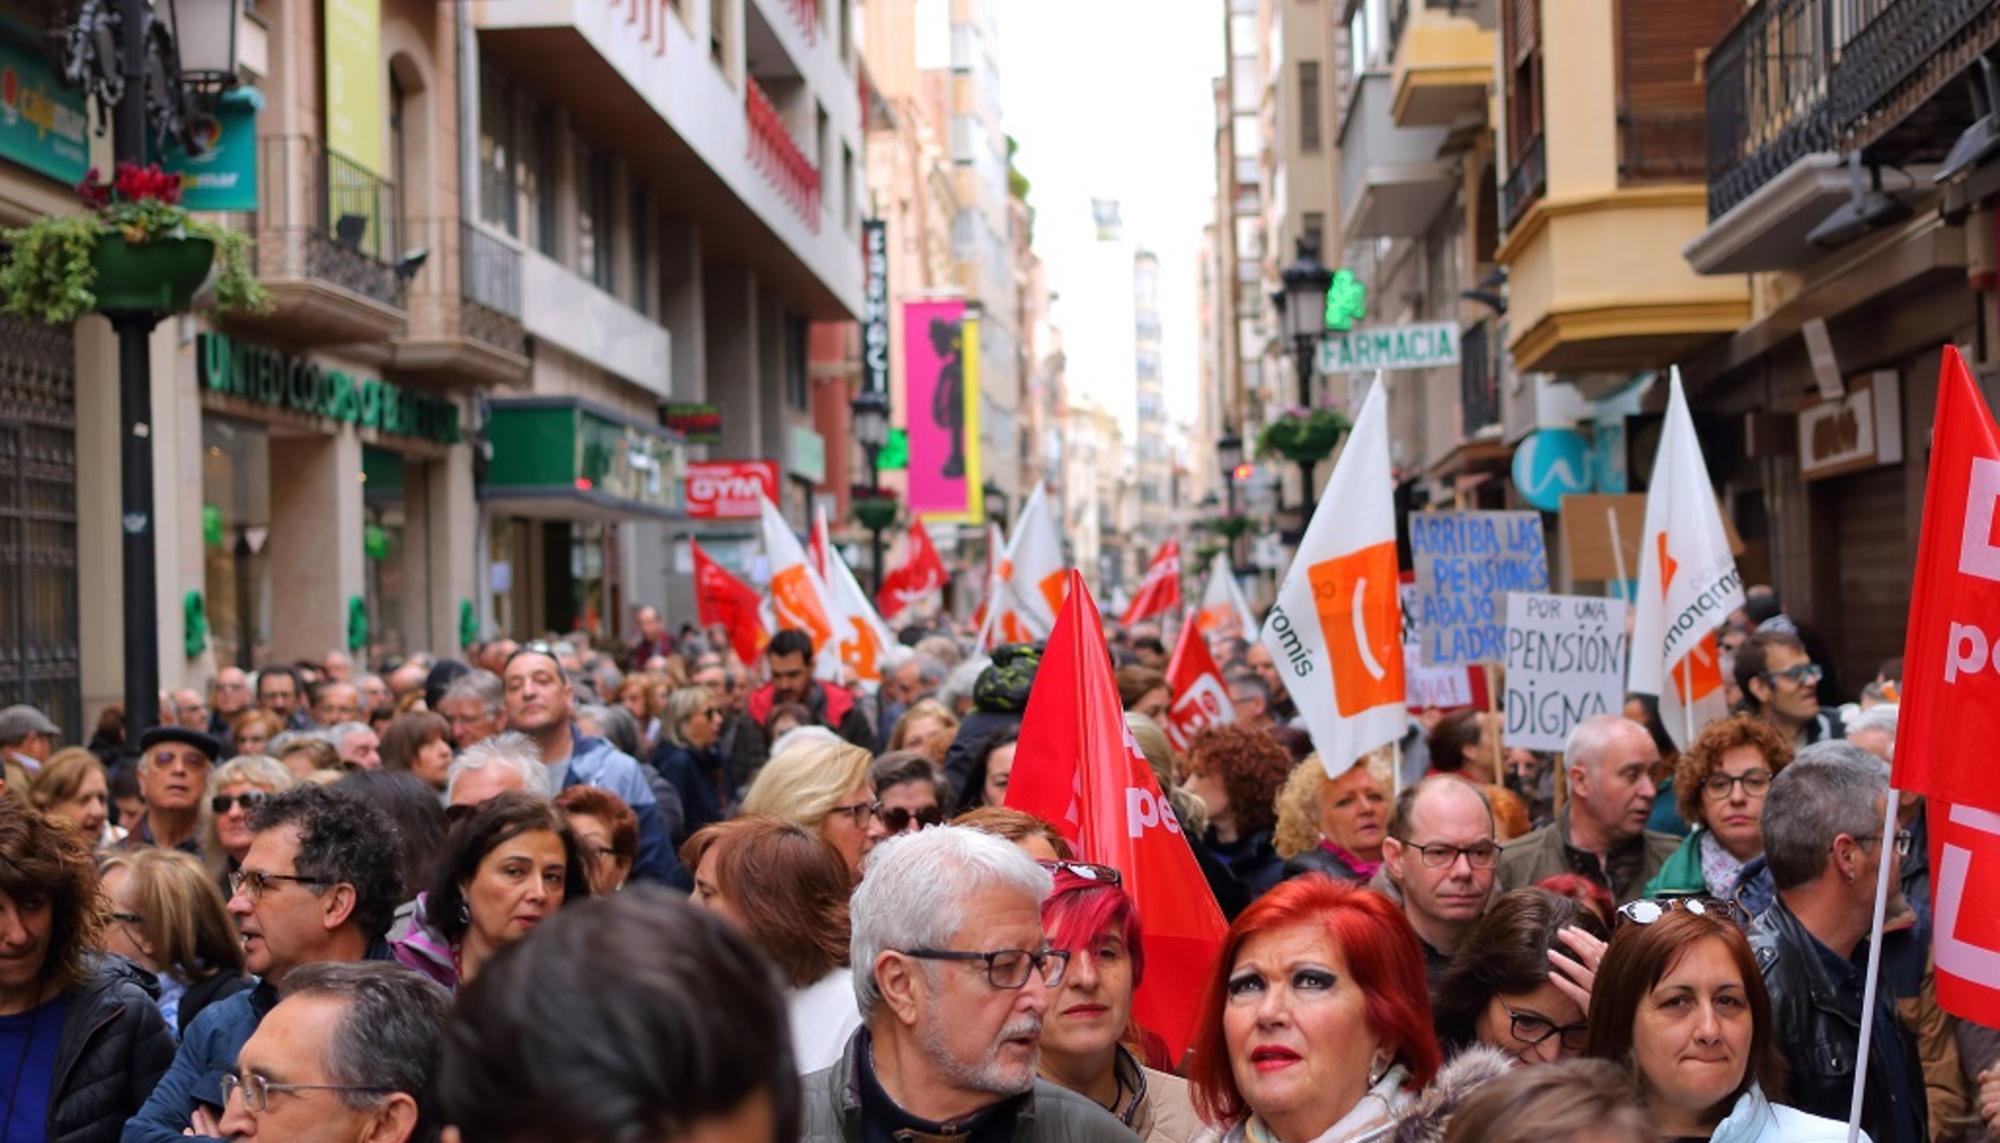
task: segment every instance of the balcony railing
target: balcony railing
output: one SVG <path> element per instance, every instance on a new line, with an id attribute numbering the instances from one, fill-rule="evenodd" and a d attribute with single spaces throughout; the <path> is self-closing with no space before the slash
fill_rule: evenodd
<path id="1" fill-rule="evenodd" d="M 820 173 L 799 148 L 775 106 L 754 79 L 746 78 L 746 114 L 749 126 L 749 156 L 752 163 L 770 179 L 795 212 L 816 234 L 820 227 Z"/>
<path id="2" fill-rule="evenodd" d="M 1702 181 L 1706 171 L 1704 144 L 1706 115 L 1701 111 L 1655 111 L 1629 108 L 1618 116 L 1620 148 L 1619 175 L 1621 184 Z"/>
<path id="3" fill-rule="evenodd" d="M 399 309 L 405 305 L 405 282 L 393 265 L 401 255 L 396 185 L 340 154 L 325 149 L 315 140 L 296 135 L 260 138 L 259 207 L 255 221 L 255 273 L 266 279 L 316 279 Z"/>
<path id="4" fill-rule="evenodd" d="M 1403 32 L 1408 23 L 1411 5 L 1411 0 L 1393 0 L 1389 14 L 1387 33 L 1388 60 L 1393 63 L 1401 42 Z"/>
<path id="5" fill-rule="evenodd" d="M 785 4 L 800 27 L 808 44 L 816 44 L 819 25 L 818 0 L 785 0 Z"/>
<path id="6" fill-rule="evenodd" d="M 1990 50 L 2000 35 L 2000 17 L 1990 0 L 1832 0 L 1838 10 L 1842 35 L 1828 96 L 1829 112 L 1845 146 L 1867 146 L 1899 123 L 1946 84 L 1955 81 L 1973 55 Z"/>
<path id="7" fill-rule="evenodd" d="M 1762 0 L 1741 18 L 1708 57 L 1706 68 L 1706 116 L 1709 218 L 1716 219 L 1805 155 L 1833 149 L 1837 136 L 1827 97 L 1829 76 L 1835 59 L 1834 0 Z"/>
<path id="8" fill-rule="evenodd" d="M 1546 188 L 1546 170 L 1545 137 L 1538 134 L 1525 148 L 1500 189 L 1500 211 L 1502 227 L 1511 229 L 1525 213 L 1530 205 L 1541 198 Z"/>

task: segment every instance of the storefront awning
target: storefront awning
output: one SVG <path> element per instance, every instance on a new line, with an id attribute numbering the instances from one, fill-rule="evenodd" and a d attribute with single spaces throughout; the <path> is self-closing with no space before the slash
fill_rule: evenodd
<path id="1" fill-rule="evenodd" d="M 519 397 L 492 400 L 483 433 L 492 450 L 479 497 L 491 509 L 530 518 L 615 521 L 640 518 L 683 519 L 686 448 L 679 434 L 574 397 Z"/>

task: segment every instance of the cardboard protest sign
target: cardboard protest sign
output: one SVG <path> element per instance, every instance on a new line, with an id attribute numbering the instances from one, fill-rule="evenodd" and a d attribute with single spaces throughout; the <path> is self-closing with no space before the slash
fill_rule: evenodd
<path id="1" fill-rule="evenodd" d="M 1587 717 L 1622 710 L 1627 644 L 1625 602 L 1616 599 L 1547 594 L 1509 593 L 1506 598 L 1505 718 L 1504 746 L 1549 751 L 1562 751 L 1572 728 Z"/>
<path id="2" fill-rule="evenodd" d="M 1505 656 L 1505 597 L 1508 592 L 1546 592 L 1549 586 L 1547 556 L 1540 513 L 1529 511 L 1506 512 L 1421 512 L 1409 516 L 1409 533 L 1416 574 L 1417 602 L 1416 624 L 1421 662 L 1433 666 L 1449 666 L 1502 660 Z"/>

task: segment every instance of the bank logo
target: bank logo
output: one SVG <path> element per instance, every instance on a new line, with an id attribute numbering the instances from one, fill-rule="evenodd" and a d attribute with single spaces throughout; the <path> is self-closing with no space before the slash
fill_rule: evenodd
<path id="1" fill-rule="evenodd" d="M 1974 457 L 1968 486 L 1959 562 L 1960 573 L 2000 583 L 2000 545 L 1995 545 L 1994 532 L 1996 501 L 2000 501 L 2000 461 Z"/>
<path id="2" fill-rule="evenodd" d="M 1403 654 L 1399 642 L 1398 571 L 1394 541 L 1374 545 L 1312 566 L 1307 572 L 1334 679 L 1334 697 L 1341 716 L 1350 718 L 1372 708 L 1404 700 L 1405 687 Z"/>

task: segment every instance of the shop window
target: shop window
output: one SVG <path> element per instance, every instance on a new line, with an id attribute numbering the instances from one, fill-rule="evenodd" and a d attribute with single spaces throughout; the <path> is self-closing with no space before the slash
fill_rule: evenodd
<path id="1" fill-rule="evenodd" d="M 271 533 L 270 479 L 270 436 L 265 426 L 215 415 L 203 416 L 202 515 L 205 599 L 211 645 L 217 662 L 249 668 L 264 660 L 271 632 L 271 586 L 269 540 Z"/>
<path id="2" fill-rule="evenodd" d="M 363 447 L 365 600 L 369 623 L 369 659 L 405 655 L 428 644 L 428 631 L 422 621 L 428 588 L 421 564 L 422 553 L 410 551 L 409 507 L 411 476 L 422 472 L 397 453 L 373 447 Z"/>

